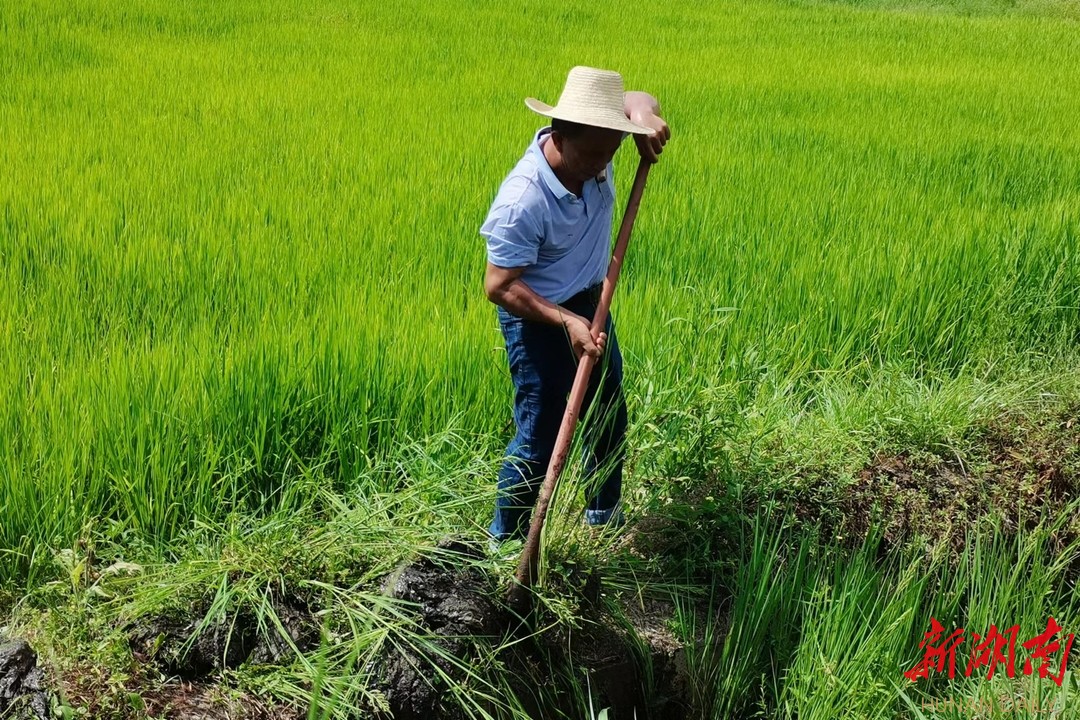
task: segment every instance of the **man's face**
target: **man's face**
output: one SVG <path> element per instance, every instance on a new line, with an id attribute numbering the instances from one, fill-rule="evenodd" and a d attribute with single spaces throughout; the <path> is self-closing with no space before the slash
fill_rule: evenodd
<path id="1" fill-rule="evenodd" d="M 580 134 L 571 138 L 555 137 L 562 142 L 558 145 L 562 158 L 564 171 L 576 180 L 585 181 L 600 175 L 605 169 L 622 142 L 624 135 L 621 131 L 589 126 Z"/>

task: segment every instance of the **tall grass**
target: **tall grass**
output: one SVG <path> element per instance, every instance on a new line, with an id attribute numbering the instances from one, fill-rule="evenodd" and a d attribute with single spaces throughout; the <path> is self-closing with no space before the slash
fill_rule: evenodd
<path id="1" fill-rule="evenodd" d="M 1069 670 L 1059 688 L 1052 680 L 1022 673 L 1028 654 L 1019 644 L 1045 630 L 1049 616 L 1065 627 L 1056 639 L 1064 646 L 1078 609 L 1074 573 L 1080 550 L 1076 540 L 1063 549 L 1056 546 L 1062 520 L 1049 520 L 1010 539 L 994 528 L 986 536 L 973 536 L 957 561 L 949 561 L 946 553 L 895 555 L 882 564 L 876 537 L 851 553 L 781 541 L 775 520 L 760 517 L 752 523 L 753 540 L 741 546 L 746 554 L 729 584 L 730 603 L 712 603 L 704 621 L 698 618 L 696 601 L 680 603 L 675 623 L 686 640 L 692 717 L 874 718 L 1040 717 L 1053 710 L 1056 717 L 1077 717 L 1068 701 L 1077 690 L 1075 673 Z M 902 674 L 924 658 L 919 646 L 934 616 L 949 632 L 961 627 L 967 634 L 957 653 L 955 678 L 937 673 L 913 683 Z M 966 664 L 973 647 L 972 632 L 984 636 L 991 626 L 1019 628 L 1014 679 L 1006 676 L 1003 664 L 990 680 L 986 665 L 965 677 Z M 1077 510 L 1072 502 L 1065 515 Z"/>

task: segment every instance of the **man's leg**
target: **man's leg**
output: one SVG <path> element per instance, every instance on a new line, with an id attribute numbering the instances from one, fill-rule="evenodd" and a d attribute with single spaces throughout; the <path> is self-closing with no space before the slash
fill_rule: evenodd
<path id="1" fill-rule="evenodd" d="M 623 463 L 625 452 L 625 436 L 628 422 L 627 409 L 622 386 L 622 359 L 613 324 L 609 317 L 607 329 L 608 341 L 604 359 L 594 371 L 590 384 L 590 399 L 594 399 L 589 408 L 585 426 L 587 499 L 586 520 L 590 525 L 602 525 L 614 520 L 621 523 L 620 507 Z"/>
<path id="2" fill-rule="evenodd" d="M 527 533 L 528 521 L 540 487 L 547 470 L 566 405 L 566 397 L 572 384 L 576 366 L 565 332 L 561 328 L 515 318 L 508 320 L 504 318 L 501 325 L 506 343 L 511 376 L 515 387 L 514 415 L 517 432 L 507 448 L 506 456 L 498 477 L 499 492 L 496 502 L 495 516 L 489 528 L 490 534 L 498 541 L 514 538 L 523 538 Z"/>
<path id="3" fill-rule="evenodd" d="M 496 540 L 501 542 L 510 539 L 520 539 L 526 535 L 527 522 L 546 468 L 542 463 L 521 457 L 526 448 L 520 429 L 507 448 L 505 458 L 498 475 L 498 494 L 496 499 L 495 516 L 489 527 L 489 534 Z"/>

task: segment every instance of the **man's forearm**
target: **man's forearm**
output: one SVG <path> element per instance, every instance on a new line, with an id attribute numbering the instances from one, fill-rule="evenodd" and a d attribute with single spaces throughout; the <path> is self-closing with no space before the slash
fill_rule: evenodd
<path id="1" fill-rule="evenodd" d="M 494 296 L 491 300 L 513 314 L 526 319 L 554 325 L 562 325 L 568 317 L 579 317 L 573 313 L 539 295 L 520 279 L 516 279 Z"/>
<path id="2" fill-rule="evenodd" d="M 659 116 L 661 111 L 659 104 L 655 97 L 646 92 L 638 91 L 629 91 L 624 94 L 624 110 L 627 117 L 631 118 L 642 113 L 647 113 Z"/>
<path id="3" fill-rule="evenodd" d="M 659 156 L 670 136 L 670 128 L 660 115 L 661 110 L 658 101 L 650 94 L 638 91 L 624 93 L 624 112 L 630 121 L 640 126 L 646 127 L 652 130 L 652 134 L 634 134 L 634 141 L 637 146 L 642 159 L 650 163 L 658 162 Z"/>

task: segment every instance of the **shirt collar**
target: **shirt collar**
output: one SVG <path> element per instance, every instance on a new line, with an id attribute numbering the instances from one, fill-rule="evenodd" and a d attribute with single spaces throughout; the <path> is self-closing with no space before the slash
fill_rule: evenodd
<path id="1" fill-rule="evenodd" d="M 530 147 L 530 151 L 534 156 L 541 176 L 550 192 L 558 199 L 566 199 L 576 197 L 573 193 L 566 189 L 550 167 L 542 148 L 544 137 L 551 133 L 551 128 L 549 126 L 538 130 Z"/>

